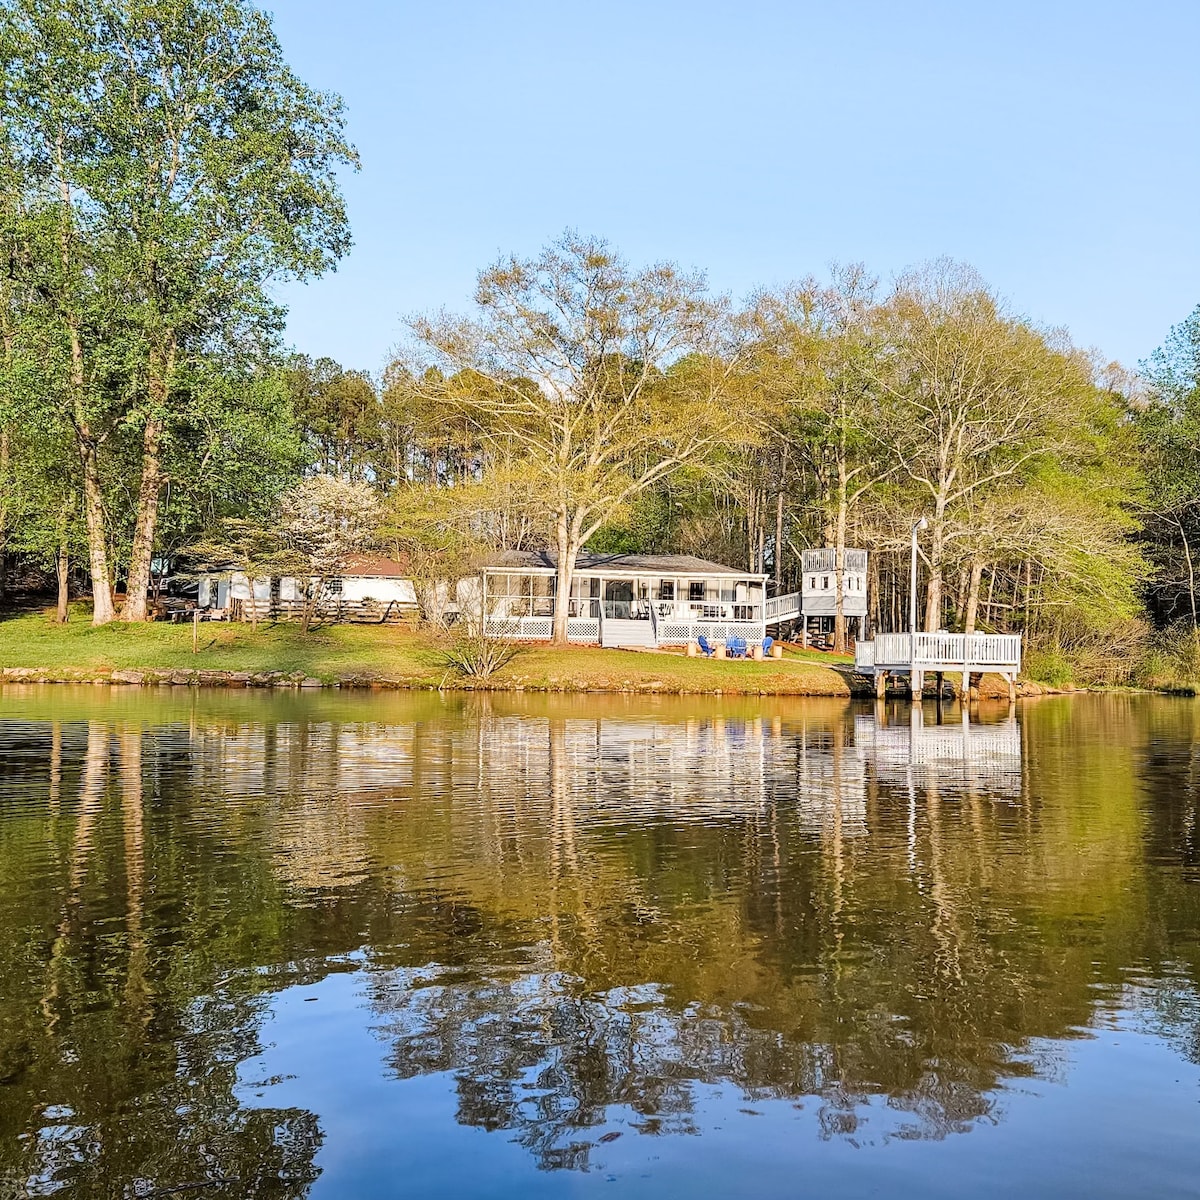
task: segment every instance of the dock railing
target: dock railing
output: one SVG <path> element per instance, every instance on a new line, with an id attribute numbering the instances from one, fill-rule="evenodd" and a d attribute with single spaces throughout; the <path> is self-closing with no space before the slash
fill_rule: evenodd
<path id="1" fill-rule="evenodd" d="M 856 647 L 856 666 L 867 669 L 895 668 L 931 671 L 962 669 L 1019 671 L 1021 660 L 1021 634 L 948 633 L 893 633 L 877 635 L 873 643 L 859 642 Z"/>

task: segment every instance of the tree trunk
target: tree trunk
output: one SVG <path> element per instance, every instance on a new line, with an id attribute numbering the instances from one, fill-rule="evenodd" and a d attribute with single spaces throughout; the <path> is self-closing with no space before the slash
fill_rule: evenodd
<path id="1" fill-rule="evenodd" d="M 79 445 L 81 459 L 85 517 L 89 547 L 89 567 L 93 604 L 93 625 L 102 625 L 111 622 L 115 616 L 112 591 L 112 581 L 109 574 L 105 515 L 96 449 L 87 438 L 82 438 Z"/>
<path id="2" fill-rule="evenodd" d="M 959 567 L 955 590 L 954 606 L 956 626 L 961 629 L 964 623 L 968 599 L 969 581 L 969 568 L 966 564 Z"/>
<path id="3" fill-rule="evenodd" d="M 783 578 L 782 564 L 783 560 L 784 500 L 785 487 L 787 480 L 788 456 L 788 445 L 785 441 L 783 450 L 779 486 L 776 499 L 774 556 L 773 570 L 776 595 L 782 594 Z"/>
<path id="4" fill-rule="evenodd" d="M 936 632 L 942 625 L 943 591 L 943 564 L 945 549 L 945 514 L 946 500 L 940 495 L 935 505 L 935 511 L 931 523 L 931 531 L 925 617 L 925 628 L 927 632 Z"/>
<path id="5" fill-rule="evenodd" d="M 56 557 L 57 595 L 56 623 L 65 625 L 69 620 L 69 565 L 67 544 L 63 542 L 58 549 Z"/>
<path id="6" fill-rule="evenodd" d="M 8 429 L 0 430 L 0 607 L 4 605 L 7 589 L 7 545 L 9 537 L 8 514 L 4 499 L 10 488 L 8 477 L 10 465 L 10 437 Z M 9 347 L 10 337 L 5 334 L 6 358 L 11 358 L 11 351 Z"/>
<path id="7" fill-rule="evenodd" d="M 983 568 L 983 562 L 977 558 L 972 558 L 970 565 L 969 577 L 963 623 L 964 632 L 970 634 L 975 632 L 978 609 Z"/>
<path id="8" fill-rule="evenodd" d="M 837 505 L 834 523 L 835 555 L 835 605 L 833 649 L 835 653 L 846 653 L 845 584 L 845 557 L 848 508 L 847 495 L 846 463 L 844 458 L 838 458 L 838 486 Z"/>
<path id="9" fill-rule="evenodd" d="M 328 577 L 321 576 L 314 579 L 309 579 L 308 586 L 310 590 L 306 593 L 304 603 L 302 607 L 302 633 L 309 632 L 318 603 L 323 599 Z"/>
<path id="10" fill-rule="evenodd" d="M 556 524 L 557 561 L 552 640 L 557 645 L 568 645 L 568 632 L 569 610 L 576 558 L 580 547 L 583 514 L 577 514 L 572 518 L 564 511 L 559 513 Z"/>
<path id="11" fill-rule="evenodd" d="M 148 602 L 159 501 L 162 480 L 161 465 L 161 447 L 163 424 L 161 416 L 153 415 L 147 419 L 143 439 L 142 471 L 125 600 L 121 616 L 124 621 L 134 622 L 148 620 Z M 151 389 L 159 390 L 160 398 L 165 397 L 165 389 Z"/>
<path id="12" fill-rule="evenodd" d="M 115 616 L 108 560 L 106 524 L 98 459 L 98 444 L 91 430 L 85 405 L 86 375 L 79 321 L 69 302 L 64 302 L 64 320 L 70 348 L 71 418 L 81 459 L 85 513 L 89 547 L 89 567 L 93 600 L 93 625 L 108 624 Z M 72 202 L 64 156 L 65 134 L 60 130 L 56 142 L 61 213 L 59 236 L 60 259 L 64 280 L 72 274 L 73 224 Z"/>

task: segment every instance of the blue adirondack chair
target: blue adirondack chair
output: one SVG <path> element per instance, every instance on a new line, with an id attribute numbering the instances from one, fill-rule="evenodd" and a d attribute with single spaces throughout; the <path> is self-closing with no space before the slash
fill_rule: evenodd
<path id="1" fill-rule="evenodd" d="M 742 658 L 746 657 L 747 651 L 747 644 L 744 638 L 731 638 L 728 643 L 728 652 L 731 658 Z"/>
<path id="2" fill-rule="evenodd" d="M 698 645 L 701 652 L 706 657 L 711 657 L 715 652 L 715 648 L 710 645 L 705 635 L 701 634 L 698 638 Z"/>
<path id="3" fill-rule="evenodd" d="M 769 657 L 775 640 L 770 636 L 765 636 L 762 643 L 762 651 L 764 658 Z"/>

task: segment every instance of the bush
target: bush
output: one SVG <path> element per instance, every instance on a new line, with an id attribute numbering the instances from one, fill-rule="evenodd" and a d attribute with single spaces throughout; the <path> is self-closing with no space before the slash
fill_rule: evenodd
<path id="1" fill-rule="evenodd" d="M 1063 687 L 1074 682 L 1074 667 L 1062 650 L 1058 648 L 1032 650 L 1026 655 L 1023 674 L 1030 679 L 1056 687 Z"/>
<path id="2" fill-rule="evenodd" d="M 1189 620 L 1182 620 L 1162 632 L 1140 662 L 1135 679 L 1142 686 L 1158 690 L 1195 692 L 1200 684 L 1200 635 Z"/>
<path id="3" fill-rule="evenodd" d="M 519 644 L 508 639 L 490 636 L 468 625 L 455 626 L 443 651 L 443 656 L 447 666 L 465 677 L 487 679 L 514 659 L 523 650 Z"/>
<path id="4" fill-rule="evenodd" d="M 1033 640 L 1026 651 L 1024 674 L 1029 678 L 1056 686 L 1072 683 L 1094 686 L 1110 686 L 1128 684 L 1135 676 L 1151 644 L 1151 630 L 1145 621 L 1132 618 L 1114 622 L 1102 628 L 1066 624 L 1051 638 Z"/>

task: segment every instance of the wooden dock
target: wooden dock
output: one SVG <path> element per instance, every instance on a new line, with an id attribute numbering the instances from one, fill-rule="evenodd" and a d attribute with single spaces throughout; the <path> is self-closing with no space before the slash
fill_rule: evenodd
<path id="1" fill-rule="evenodd" d="M 1010 699 L 1015 699 L 1015 681 L 1021 665 L 1021 634 L 970 634 L 937 632 L 933 633 L 887 633 L 856 644 L 856 671 L 873 677 L 877 695 L 884 696 L 889 676 L 907 677 L 911 693 L 919 696 L 923 689 L 925 674 L 935 674 L 940 688 L 946 674 L 962 676 L 963 695 L 968 693 L 972 673 L 996 673 L 1008 680 Z"/>

